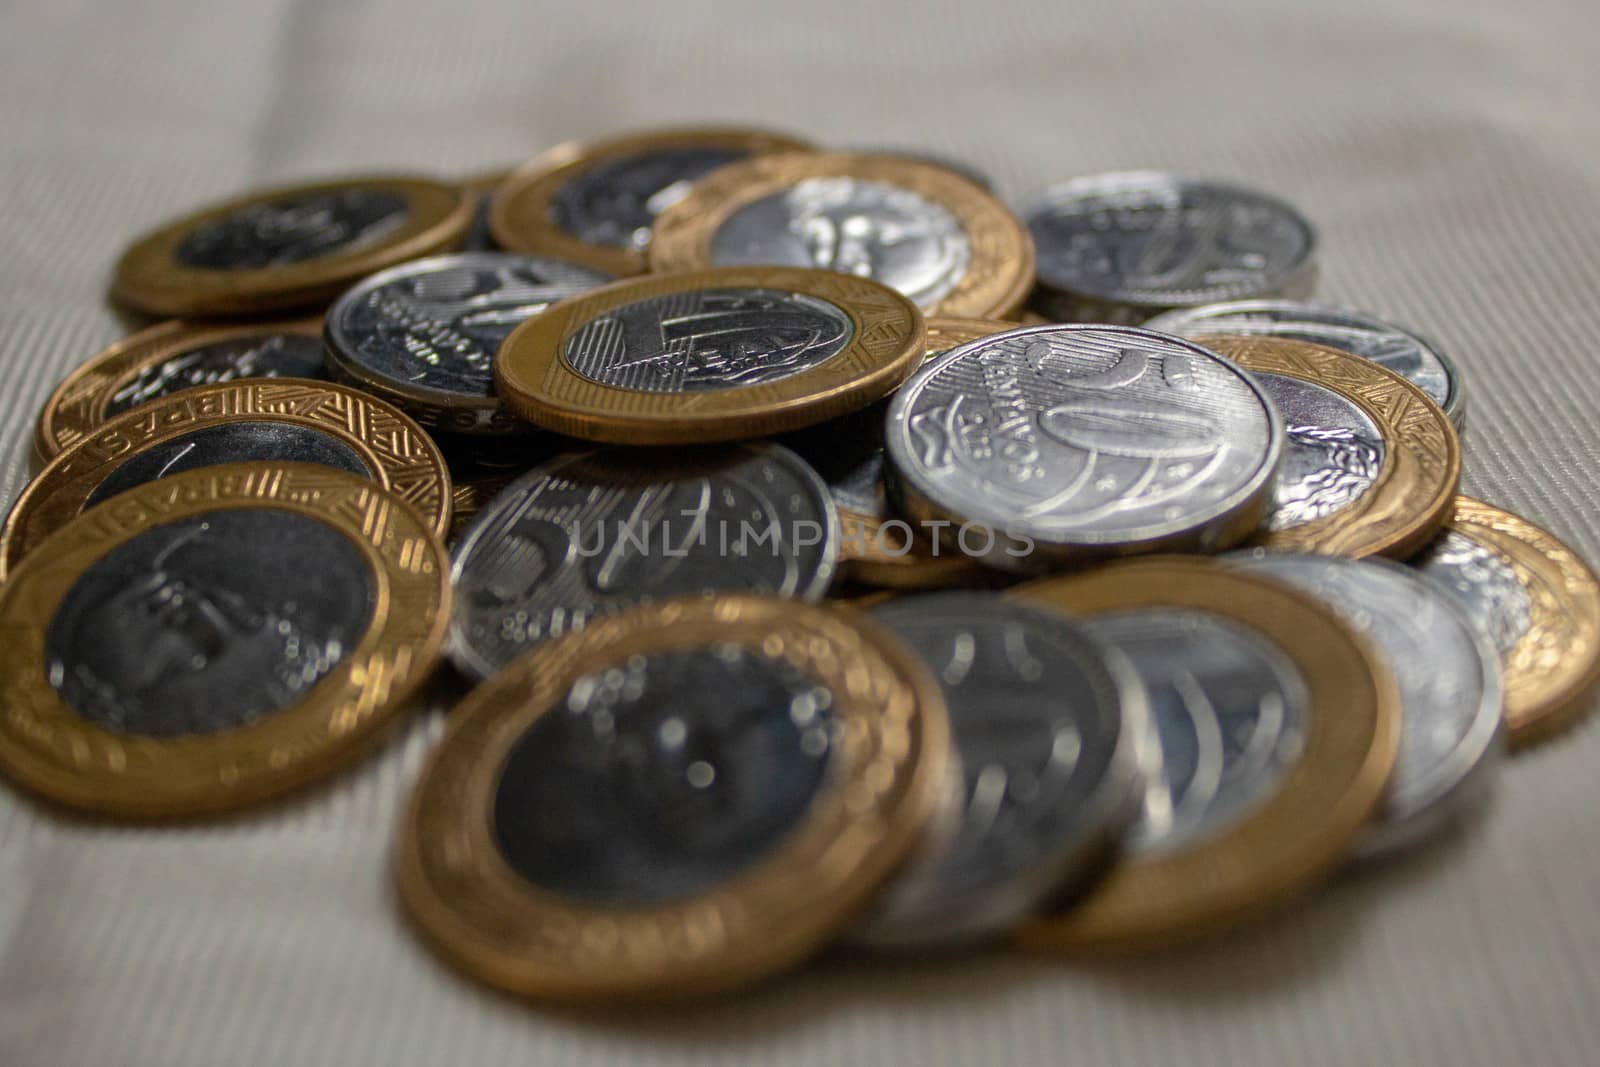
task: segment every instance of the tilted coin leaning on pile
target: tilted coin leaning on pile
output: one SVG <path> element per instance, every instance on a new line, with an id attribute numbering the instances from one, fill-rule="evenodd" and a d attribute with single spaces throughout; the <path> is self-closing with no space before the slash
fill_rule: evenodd
<path id="1" fill-rule="evenodd" d="M 1007 942 L 1044 953 L 1134 952 L 1218 934 L 1306 891 L 1344 866 L 1394 854 L 1462 826 L 1488 795 L 1503 751 L 1553 734 L 1582 714 L 1600 670 L 1600 584 L 1581 558 L 1538 525 L 1458 493 L 1466 382 L 1438 345 L 1381 314 L 1313 302 L 1318 236 L 1284 200 L 1239 184 L 1144 172 L 1078 178 L 1047 189 L 1014 215 L 970 168 L 914 153 L 821 150 L 763 130 L 647 132 L 553 149 L 517 170 L 453 182 L 383 174 L 272 190 L 218 204 L 136 240 L 117 266 L 112 295 L 128 310 L 164 318 L 73 369 L 37 417 L 36 473 L 0 529 L 0 767 L 14 785 L 80 811 L 127 821 L 212 816 L 280 796 L 335 773 L 449 685 L 461 696 L 396 834 L 395 876 L 416 932 L 469 975 L 532 998 L 598 1003 L 707 995 L 751 983 L 823 951 L 913 952 Z"/>

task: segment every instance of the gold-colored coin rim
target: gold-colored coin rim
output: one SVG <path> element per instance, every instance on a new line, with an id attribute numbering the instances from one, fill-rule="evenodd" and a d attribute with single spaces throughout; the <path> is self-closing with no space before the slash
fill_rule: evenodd
<path id="1" fill-rule="evenodd" d="M 501 491 L 529 471 L 516 470 L 457 482 L 452 487 L 451 523 L 445 539 L 447 545 L 453 545 L 463 534 L 480 511 Z"/>
<path id="2" fill-rule="evenodd" d="M 668 275 L 649 275 L 619 281 L 558 303 L 518 326 L 503 342 L 493 362 L 496 391 L 509 408 L 531 423 L 573 437 L 618 444 L 688 444 L 720 442 L 766 436 L 820 422 L 861 408 L 892 391 L 914 372 L 923 352 L 926 323 L 914 304 L 887 286 L 853 275 L 799 268 L 718 268 Z M 833 305 L 850 317 L 854 333 L 843 350 L 819 365 L 773 382 L 695 393 L 654 392 L 609 386 L 579 374 L 563 357 L 567 342 L 578 329 L 615 308 L 670 294 L 715 288 L 770 289 L 811 296 Z"/>
<path id="3" fill-rule="evenodd" d="M 731 215 L 745 206 L 811 178 L 844 177 L 893 184 L 941 205 L 955 217 L 968 238 L 972 255 L 966 272 L 953 290 L 924 311 L 932 317 L 1007 318 L 1021 307 L 1034 283 L 1035 252 L 1029 231 L 996 197 L 949 170 L 901 157 L 834 152 L 826 153 L 791 153 L 759 157 L 722 167 L 695 183 L 688 194 L 656 217 L 648 252 L 651 270 L 663 272 L 704 269 L 712 265 L 712 239 Z"/>
<path id="4" fill-rule="evenodd" d="M 1528 598 L 1530 609 L 1529 628 L 1501 658 L 1505 719 L 1510 746 L 1523 747 L 1548 738 L 1571 726 L 1591 708 L 1594 689 L 1600 681 L 1600 579 L 1578 554 L 1550 532 L 1520 516 L 1471 497 L 1459 496 L 1446 531 L 1453 531 L 1493 551 L 1507 561 Z"/>
<path id="5" fill-rule="evenodd" d="M 1204 337 L 1200 343 L 1251 372 L 1278 374 L 1324 387 L 1356 406 L 1378 427 L 1386 449 L 1377 478 L 1361 496 L 1331 514 L 1288 529 L 1258 533 L 1250 543 L 1275 551 L 1298 551 L 1359 558 L 1376 554 L 1403 560 L 1425 546 L 1449 518 L 1461 477 L 1461 450 L 1456 430 L 1441 408 L 1403 376 L 1360 356 L 1304 341 L 1276 337 L 1223 335 Z"/>
<path id="6" fill-rule="evenodd" d="M 891 537 L 884 527 L 898 517 L 892 515 L 885 519 L 836 504 L 841 528 L 840 574 L 848 581 L 900 589 L 937 588 L 975 580 L 994 573 L 955 547 L 936 546 L 913 530 L 908 545 L 904 537 Z M 970 319 L 943 317 L 927 319 L 924 363 L 952 347 L 1019 327 L 1018 323 L 995 319 Z M 887 549 L 888 545 L 907 545 L 907 551 L 896 553 Z"/>
<path id="7" fill-rule="evenodd" d="M 174 320 L 160 323 L 114 343 L 71 372 L 48 397 L 36 421 L 33 446 L 35 465 L 40 467 L 108 421 L 106 411 L 114 394 L 144 371 L 189 350 L 238 338 L 270 334 L 298 334 L 322 341 L 322 322 L 320 317 L 244 323 L 202 323 Z"/>
<path id="8" fill-rule="evenodd" d="M 403 902 L 428 941 L 465 972 L 517 994 L 567 1001 L 682 998 L 734 987 L 783 969 L 814 951 L 859 912 L 882 881 L 918 842 L 942 790 L 950 743 L 941 694 L 927 670 L 908 649 L 858 613 L 751 596 L 682 599 L 632 609 L 535 648 L 467 697 L 452 713 L 450 729 L 421 776 L 398 839 L 395 865 Z M 639 906 L 602 906 L 542 889 L 513 872 L 494 843 L 490 813 L 501 770 L 513 746 L 582 674 L 627 657 L 726 643 L 785 659 L 833 687 L 836 747 L 821 790 L 804 817 L 771 855 L 714 890 L 679 901 Z"/>
<path id="9" fill-rule="evenodd" d="M 1399 698 L 1391 674 L 1368 644 L 1317 601 L 1275 582 L 1237 573 L 1211 560 L 1161 558 L 1108 565 L 1079 575 L 1033 581 L 1006 594 L 1085 617 L 1111 611 L 1175 608 L 1209 613 L 1259 634 L 1283 651 L 1301 672 L 1310 696 L 1304 750 L 1272 795 L 1231 828 L 1176 853 L 1129 857 L 1113 868 L 1085 898 L 1064 912 L 1034 919 L 1018 931 L 1017 941 L 1030 948 L 1071 952 L 1131 951 L 1185 941 L 1221 931 L 1297 895 L 1337 867 L 1383 798 L 1399 743 Z"/>
<path id="10" fill-rule="evenodd" d="M 80 514 L 97 487 L 123 463 L 170 440 L 198 430 L 240 421 L 288 423 L 325 432 L 358 455 L 377 485 L 396 494 L 419 513 L 435 535 L 442 536 L 450 527 L 452 492 L 447 462 L 437 446 L 412 419 L 390 404 L 355 389 L 326 381 L 288 378 L 258 378 L 193 387 L 144 404 L 110 420 L 50 461 L 19 495 L 0 530 L 0 580 L 47 538 Z"/>
<path id="11" fill-rule="evenodd" d="M 408 506 L 366 479 L 308 464 L 232 464 L 176 474 L 136 488 L 88 512 L 54 534 L 0 588 L 0 770 L 26 788 L 69 807 L 129 819 L 166 819 L 221 813 L 299 788 L 351 761 L 376 740 L 436 663 L 449 615 L 448 558 L 441 543 Z M 373 615 L 356 646 L 294 704 L 243 727 L 213 734 L 158 738 L 108 731 L 78 714 L 60 698 L 45 676 L 45 634 L 61 600 L 89 567 L 127 539 L 156 526 L 223 509 L 272 509 L 309 517 L 335 529 L 360 551 L 373 576 Z"/>
<path id="12" fill-rule="evenodd" d="M 147 313 L 176 317 L 228 316 L 304 308 L 327 302 L 359 278 L 404 261 L 455 247 L 464 238 L 473 214 L 474 200 L 462 186 L 415 177 L 371 176 L 272 188 L 220 202 L 179 220 L 165 224 L 137 239 L 124 253 L 116 267 L 111 294 L 117 301 Z M 340 191 L 354 188 L 377 189 L 402 195 L 409 206 L 405 222 L 377 244 L 321 256 L 290 265 L 238 270 L 193 268 L 180 264 L 173 253 L 192 231 L 249 206 L 285 198 Z"/>
<path id="13" fill-rule="evenodd" d="M 802 152 L 811 149 L 809 144 L 781 134 L 751 129 L 713 128 L 670 130 L 631 134 L 592 142 L 568 142 L 551 149 L 513 171 L 494 193 L 490 206 L 489 227 L 494 240 L 505 250 L 552 256 L 597 269 L 621 278 L 647 272 L 648 263 L 645 251 L 588 243 L 562 229 L 554 219 L 551 208 L 555 195 L 564 185 L 594 167 L 633 155 L 678 148 L 732 148 L 746 150 L 753 156 L 779 152 Z"/>

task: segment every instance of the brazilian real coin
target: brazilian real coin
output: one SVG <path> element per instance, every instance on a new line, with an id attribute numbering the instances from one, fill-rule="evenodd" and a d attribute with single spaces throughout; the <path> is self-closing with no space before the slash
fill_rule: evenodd
<path id="1" fill-rule="evenodd" d="M 610 282 L 609 275 L 559 260 L 505 253 L 477 252 L 445 255 L 409 262 L 371 276 L 345 293 L 327 312 L 325 334 L 330 365 L 335 375 L 402 408 L 422 425 L 452 433 L 485 434 L 525 432 L 530 428 L 506 410 L 494 393 L 493 359 L 502 341 L 517 326 L 554 303 Z"/>
<path id="2" fill-rule="evenodd" d="M 962 943 L 997 935 L 1045 900 L 1086 880 L 1101 864 L 1137 812 L 1145 783 L 1141 745 L 1147 732 L 1144 690 L 1125 656 L 1095 639 L 1086 627 L 1054 611 L 980 592 L 948 592 L 900 598 L 869 609 L 870 617 L 889 628 L 919 654 L 940 683 L 950 720 L 955 754 L 964 778 L 959 829 L 943 848 L 931 850 L 900 871 L 853 932 L 856 942 L 881 947 L 927 947 Z"/>
<path id="3" fill-rule="evenodd" d="M 400 894 L 423 934 L 445 955 L 486 982 L 529 997 L 595 1002 L 704 995 L 741 985 L 794 964 L 847 924 L 919 841 L 947 779 L 948 729 L 938 688 L 911 652 L 862 616 L 767 598 L 727 596 L 643 605 L 540 647 L 476 690 L 451 714 L 451 726 L 418 783 L 396 850 Z"/>
<path id="4" fill-rule="evenodd" d="M 956 347 L 925 366 L 893 396 L 886 427 L 890 494 L 899 512 L 917 523 L 933 524 L 964 553 L 1008 571 L 1038 570 L 1060 560 L 1179 548 L 1221 549 L 1249 535 L 1264 516 L 1282 448 L 1282 425 L 1274 408 L 1255 379 L 1213 353 L 1177 338 L 1126 327 L 1077 325 L 1021 328 Z"/>
<path id="5" fill-rule="evenodd" d="M 786 268 L 722 268 L 626 280 L 563 302 L 522 324 L 504 341 L 495 359 L 496 391 L 507 406 L 531 423 L 574 437 L 619 444 L 693 444 L 764 436 L 820 422 L 865 407 L 898 386 L 914 369 L 923 352 L 925 325 L 918 308 L 894 291 L 869 279 L 826 271 Z"/>
<path id="6" fill-rule="evenodd" d="M 169 320 L 116 343 L 73 371 L 46 400 L 35 425 L 34 460 L 40 466 L 109 420 L 133 408 L 190 387 L 259 377 L 325 378 L 320 318 L 291 321 L 238 324 L 196 324 Z"/>
<path id="7" fill-rule="evenodd" d="M 627 450 L 566 454 L 550 460 L 501 490 L 454 545 L 452 577 L 458 595 L 448 654 L 463 673 L 478 680 L 492 676 L 532 645 L 638 603 L 688 595 L 748 591 L 815 601 L 826 591 L 837 563 L 838 525 L 821 478 L 789 450 L 768 443 L 682 453 L 670 458 Z"/>
<path id="8" fill-rule="evenodd" d="M 632 134 L 595 142 L 562 144 L 518 169 L 500 185 L 490 204 L 489 226 L 496 243 L 504 249 L 558 258 L 620 277 L 643 273 L 647 268 L 645 255 L 655 217 L 686 194 L 691 184 L 714 169 L 761 154 L 805 150 L 810 146 L 784 135 L 745 129 L 684 129 Z"/>
<path id="9" fill-rule="evenodd" d="M 1351 308 L 1293 300 L 1242 300 L 1178 309 L 1161 315 L 1144 324 L 1145 328 L 1201 340 L 1215 334 L 1281 337 L 1323 345 L 1369 359 L 1407 378 L 1443 409 L 1459 432 L 1465 426 L 1466 396 L 1461 375 L 1437 344 L 1410 329 Z"/>
<path id="10" fill-rule="evenodd" d="M 1435 581 L 1405 566 L 1385 560 L 1359 560 L 1258 550 L 1229 557 L 1248 573 L 1277 580 L 1317 597 L 1366 637 L 1388 665 L 1398 685 L 1401 735 L 1399 753 L 1382 809 L 1357 846 L 1356 854 L 1364 859 L 1390 853 L 1429 836 L 1481 801 L 1491 782 L 1491 771 L 1502 747 L 1502 691 L 1498 656 L 1470 617 Z"/>
<path id="11" fill-rule="evenodd" d="M 1192 179 L 1156 172 L 1126 172 L 1080 178 L 1046 189 L 1022 212 L 1038 252 L 1039 309 L 1063 321 L 1138 323 L 1169 309 L 1254 297 L 1308 297 L 1316 278 L 1316 236 L 1310 223 L 1288 203 L 1262 192 L 1222 182 Z"/>
<path id="12" fill-rule="evenodd" d="M 248 379 L 192 388 L 158 399 L 111 419 L 58 455 L 20 494 L 0 531 L 0 578 L 6 574 L 47 537 L 83 511 L 135 487 L 180 472 L 223 463 L 264 462 L 315 463 L 371 479 L 414 509 L 433 534 L 443 535 L 450 523 L 451 483 L 443 456 L 422 430 L 403 413 L 372 396 L 334 383 L 293 379 Z"/>
<path id="13" fill-rule="evenodd" d="M 1021 585 L 1008 595 L 1079 615 L 1098 638 L 1124 652 L 1147 690 L 1161 771 L 1149 781 L 1141 817 L 1124 842 L 1124 856 L 1102 881 L 1071 908 L 1041 917 L 1023 927 L 1018 936 L 1029 947 L 1068 951 L 1131 951 L 1218 932 L 1307 889 L 1337 867 L 1380 803 L 1396 756 L 1399 728 L 1395 682 L 1373 652 L 1335 613 L 1304 594 L 1208 560 L 1172 558 L 1129 562 Z"/>
<path id="14" fill-rule="evenodd" d="M 732 266 L 815 267 L 875 279 L 905 295 L 931 316 L 1002 319 L 1021 305 L 1033 283 L 1033 247 L 1026 230 L 998 199 L 945 168 L 898 157 L 840 153 L 792 153 L 757 158 L 721 169 L 696 183 L 683 199 L 660 214 L 652 231 L 650 258 L 653 271 L 677 271 Z"/>
<path id="15" fill-rule="evenodd" d="M 169 223 L 136 240 L 117 264 L 112 293 L 117 300 L 144 313 L 165 316 L 235 316 L 313 307 L 327 303 L 357 279 L 397 263 L 459 246 L 470 223 L 473 205 L 462 187 L 412 178 L 366 177 L 267 190 L 211 206 L 185 219 Z"/>
<path id="16" fill-rule="evenodd" d="M 824 476 L 841 520 L 841 575 L 848 581 L 898 588 L 944 587 L 981 578 L 988 570 L 931 535 L 933 531 L 915 529 L 889 509 L 884 481 L 884 425 L 889 401 L 881 401 L 859 411 L 784 436 L 783 441 Z M 928 320 L 925 361 L 959 345 L 1017 327 L 1005 321 L 937 318 Z"/>
<path id="17" fill-rule="evenodd" d="M 443 547 L 411 508 L 370 480 L 320 466 L 259 462 L 190 471 L 139 486 L 71 521 L 39 547 L 0 588 L 0 770 L 20 785 L 70 807 L 118 817 L 163 818 L 218 813 L 289 791 L 324 776 L 362 752 L 403 707 L 437 660 L 448 615 L 449 591 Z"/>
<path id="18" fill-rule="evenodd" d="M 1509 742 L 1517 747 L 1543 739 L 1571 724 L 1590 706 L 1587 699 L 1600 677 L 1600 580 L 1579 555 L 1552 534 L 1521 517 L 1464 495 L 1456 499 L 1453 516 L 1441 534 L 1411 563 L 1448 590 L 1488 636 L 1499 655 L 1504 693 L 1504 717 Z"/>
<path id="19" fill-rule="evenodd" d="M 1288 338 L 1253 335 L 1205 337 L 1206 346 L 1250 372 L 1273 400 L 1285 424 L 1286 448 L 1274 486 L 1272 506 L 1255 541 L 1271 550 L 1308 551 L 1355 557 L 1381 554 L 1405 559 L 1427 544 L 1449 516 L 1461 475 L 1460 443 L 1449 419 L 1421 390 L 1396 372 L 1346 352 Z"/>

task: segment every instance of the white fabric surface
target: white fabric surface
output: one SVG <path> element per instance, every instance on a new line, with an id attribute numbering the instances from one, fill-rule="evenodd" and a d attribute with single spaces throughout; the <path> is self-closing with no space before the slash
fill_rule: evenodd
<path id="1" fill-rule="evenodd" d="M 595 4 L 261 0 L 241 2 L 14 0 L 0 7 L 0 501 L 21 488 L 32 414 L 59 376 L 125 331 L 102 297 L 113 257 L 133 234 L 211 198 L 260 184 L 368 168 L 463 173 L 519 159 L 559 140 L 657 124 L 729 121 L 771 125 L 832 143 L 918 145 L 973 160 L 1012 197 L 1078 172 L 1148 166 L 1242 178 L 1287 195 L 1321 225 L 1325 296 L 1389 312 L 1435 335 L 1459 361 L 1471 389 L 1467 488 L 1540 521 L 1600 559 L 1600 520 L 1593 505 L 1600 277 L 1600 22 L 1594 0 L 1235 0 L 1100 4 L 799 1 L 778 7 L 713 0 Z M 1139 962 L 1076 967 L 1001 953 L 939 965 L 823 964 L 722 1005 L 652 1017 L 586 1019 L 541 1012 L 487 993 L 440 967 L 399 921 L 386 865 L 394 815 L 440 722 L 422 716 L 386 753 L 328 788 L 267 814 L 206 827 L 141 830 L 68 822 L 0 786 L 0 1066 L 21 1067 L 683 1063 L 776 1064 L 1590 1064 L 1600 1046 L 1600 844 L 1593 789 L 1600 734 L 1585 728 L 1507 765 L 1494 811 L 1477 831 L 1384 869 L 1346 878 L 1266 924 L 1200 950 Z"/>

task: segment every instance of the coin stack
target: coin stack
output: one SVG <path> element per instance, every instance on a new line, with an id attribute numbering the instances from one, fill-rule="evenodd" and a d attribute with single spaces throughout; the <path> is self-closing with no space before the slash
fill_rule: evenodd
<path id="1" fill-rule="evenodd" d="M 35 477 L 0 530 L 0 768 L 16 786 L 108 819 L 194 818 L 266 801 L 335 773 L 416 708 L 429 678 L 449 678 L 461 696 L 396 834 L 395 877 L 417 932 L 471 976 L 532 998 L 595 1004 L 716 994 L 771 975 L 821 951 L 924 952 L 1003 942 L 1058 955 L 1137 951 L 1214 935 L 1306 891 L 1342 867 L 1393 855 L 1460 825 L 1488 794 L 1499 755 L 1571 724 L 1600 672 L 1600 584 L 1575 552 L 1529 521 L 1459 494 L 1464 379 L 1436 343 L 1377 314 L 1314 302 L 1316 232 L 1289 203 L 1237 184 L 1145 172 L 1078 178 L 1050 188 L 1015 214 L 965 165 L 892 151 L 827 151 L 762 130 L 658 131 L 556 148 L 513 171 L 455 182 L 375 175 L 255 193 L 163 226 L 135 242 L 117 266 L 112 296 L 131 311 L 164 318 L 74 369 L 37 416 Z"/>

